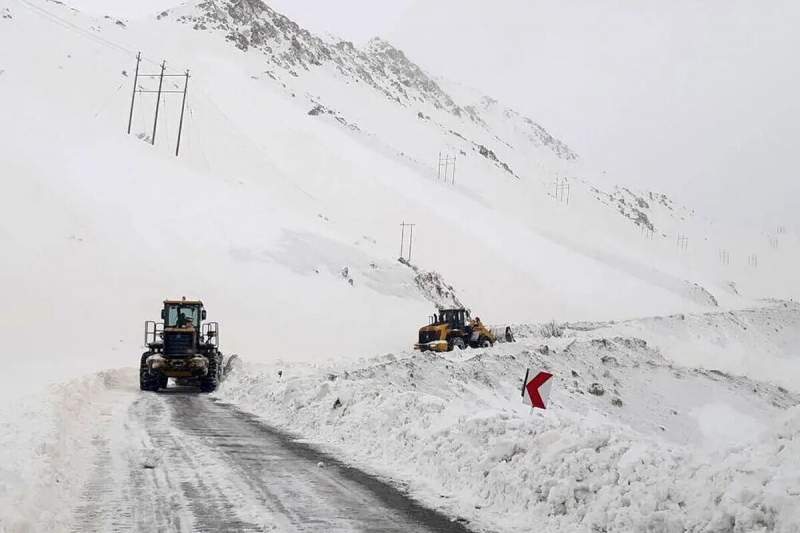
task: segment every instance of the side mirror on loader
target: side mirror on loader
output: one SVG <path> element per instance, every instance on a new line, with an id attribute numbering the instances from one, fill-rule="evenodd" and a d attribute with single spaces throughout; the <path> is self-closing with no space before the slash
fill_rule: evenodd
<path id="1" fill-rule="evenodd" d="M 166 311 L 167 310 L 163 309 L 161 311 L 161 318 L 162 320 L 166 319 Z"/>
<path id="2" fill-rule="evenodd" d="M 204 308 L 201 313 L 201 319 L 204 320 L 206 319 L 206 311 Z"/>

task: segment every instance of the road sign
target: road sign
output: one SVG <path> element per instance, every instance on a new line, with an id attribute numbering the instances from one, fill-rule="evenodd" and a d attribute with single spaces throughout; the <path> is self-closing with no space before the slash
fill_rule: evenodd
<path id="1" fill-rule="evenodd" d="M 545 371 L 540 372 L 530 380 L 530 369 L 528 369 L 524 378 L 522 390 L 523 403 L 528 404 L 535 408 L 546 409 L 546 405 L 549 399 L 553 375 Z"/>

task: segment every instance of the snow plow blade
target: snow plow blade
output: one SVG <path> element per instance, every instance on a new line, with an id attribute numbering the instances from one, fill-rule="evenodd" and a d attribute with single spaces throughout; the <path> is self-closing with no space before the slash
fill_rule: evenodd
<path id="1" fill-rule="evenodd" d="M 499 343 L 515 342 L 515 339 L 512 330 L 510 326 L 499 326 L 490 328 Z"/>

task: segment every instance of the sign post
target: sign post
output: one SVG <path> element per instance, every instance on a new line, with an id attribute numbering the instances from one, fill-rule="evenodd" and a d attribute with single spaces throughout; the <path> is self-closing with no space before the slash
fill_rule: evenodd
<path id="1" fill-rule="evenodd" d="M 546 409 L 546 405 L 549 400 L 549 397 L 552 386 L 552 381 L 553 375 L 545 371 L 540 372 L 530 380 L 530 369 L 527 369 L 525 377 L 523 381 L 522 393 L 523 403 L 531 405 L 533 408 Z"/>

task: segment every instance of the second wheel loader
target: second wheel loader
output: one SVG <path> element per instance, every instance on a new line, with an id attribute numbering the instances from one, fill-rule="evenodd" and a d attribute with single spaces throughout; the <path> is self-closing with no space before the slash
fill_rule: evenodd
<path id="1" fill-rule="evenodd" d="M 469 347 L 477 348 L 493 346 L 497 339 L 494 333 L 482 323 L 478 317 L 472 319 L 468 310 L 461 308 L 454 309 L 441 309 L 430 318 L 430 324 L 419 329 L 419 342 L 415 344 L 415 350 L 426 351 L 444 352 Z"/>

